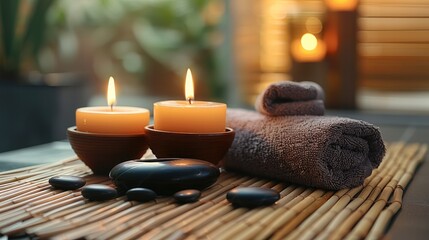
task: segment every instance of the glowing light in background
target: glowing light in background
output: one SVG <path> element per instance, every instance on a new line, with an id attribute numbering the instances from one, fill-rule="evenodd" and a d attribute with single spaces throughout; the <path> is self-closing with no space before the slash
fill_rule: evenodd
<path id="1" fill-rule="evenodd" d="M 313 34 L 309 33 L 305 33 L 301 38 L 301 44 L 304 49 L 310 51 L 316 49 L 317 45 L 318 45 L 318 41 L 317 39 Z"/>
<path id="2" fill-rule="evenodd" d="M 321 32 L 323 28 L 322 23 L 320 19 L 316 17 L 308 17 L 305 22 L 305 26 L 308 32 L 315 34 L 321 33 Z"/>
<path id="3" fill-rule="evenodd" d="M 338 10 L 343 11 L 352 10 L 356 9 L 358 2 L 358 0 L 327 0 L 325 1 L 328 7 L 329 8 L 333 10 Z"/>

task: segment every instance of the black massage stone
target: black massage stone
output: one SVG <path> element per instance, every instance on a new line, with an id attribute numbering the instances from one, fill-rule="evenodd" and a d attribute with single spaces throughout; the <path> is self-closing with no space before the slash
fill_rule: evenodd
<path id="1" fill-rule="evenodd" d="M 151 159 L 127 161 L 117 165 L 111 170 L 110 177 L 113 181 L 120 191 L 126 191 L 130 189 L 139 187 L 151 189 L 160 195 L 170 195 L 182 190 L 189 189 L 196 189 L 201 190 L 206 188 L 215 183 L 220 174 L 219 168 L 212 164 L 201 160 L 191 159 L 161 158 L 159 159 Z"/>
<path id="2" fill-rule="evenodd" d="M 228 201 L 237 207 L 253 208 L 263 206 L 271 205 L 277 201 L 280 197 L 279 193 L 273 190 L 268 188 L 252 187 L 238 187 L 228 192 L 226 197 Z"/>
<path id="3" fill-rule="evenodd" d="M 187 190 L 183 190 L 178 192 L 174 194 L 174 199 L 179 203 L 190 203 L 198 201 L 201 195 L 201 193 L 199 190 L 193 189 L 189 189 Z"/>
<path id="4" fill-rule="evenodd" d="M 127 195 L 128 200 L 132 201 L 147 202 L 153 200 L 157 197 L 157 195 L 153 190 L 145 188 L 132 188 L 126 192 L 126 197 Z"/>
<path id="5" fill-rule="evenodd" d="M 95 201 L 100 201 L 109 200 L 117 197 L 117 190 L 109 186 L 100 184 L 91 184 L 84 187 L 83 187 L 81 192 L 82 196 L 90 200 Z"/>
<path id="6" fill-rule="evenodd" d="M 49 184 L 55 188 L 63 190 L 74 190 L 79 188 L 85 185 L 87 183 L 86 182 L 83 178 L 74 176 L 63 175 L 61 176 L 56 176 L 49 179 Z"/>

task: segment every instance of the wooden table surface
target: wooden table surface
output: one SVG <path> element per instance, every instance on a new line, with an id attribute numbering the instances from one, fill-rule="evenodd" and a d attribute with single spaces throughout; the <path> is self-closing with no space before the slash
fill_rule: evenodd
<path id="1" fill-rule="evenodd" d="M 418 169 L 416 175 L 406 190 L 402 208 L 399 213 L 394 219 L 386 234 L 386 239 L 427 239 L 429 235 L 429 164 L 427 158 Z M 384 140 L 387 142 L 395 141 L 416 142 L 429 144 L 429 116 L 416 116 L 376 114 L 368 113 L 363 114 L 356 112 L 328 112 L 329 115 L 337 115 L 350 117 L 364 120 L 379 126 Z M 0 153 L 0 171 L 56 161 L 75 155 L 66 141 L 60 141 L 24 149 L 4 153 Z"/>

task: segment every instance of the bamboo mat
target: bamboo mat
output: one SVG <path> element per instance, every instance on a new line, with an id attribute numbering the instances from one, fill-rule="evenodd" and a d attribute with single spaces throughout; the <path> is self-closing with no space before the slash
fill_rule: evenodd
<path id="1" fill-rule="evenodd" d="M 216 184 L 203 192 L 200 200 L 195 203 L 181 205 L 175 204 L 171 197 L 157 198 L 154 202 L 142 203 L 126 201 L 125 197 L 103 202 L 91 202 L 84 199 L 78 191 L 64 191 L 52 189 L 47 182 L 50 177 L 58 175 L 73 175 L 85 177 L 87 184 L 98 183 L 112 185 L 109 179 L 91 175 L 91 171 L 79 160 L 74 158 L 57 163 L 24 168 L 0 173 L 0 233 L 9 236 L 21 236 L 25 234 L 39 238 L 70 239 L 82 238 L 93 239 L 196 239 L 204 238 L 219 239 L 327 239 L 355 239 L 360 238 L 377 239 L 383 236 L 386 226 L 401 207 L 404 190 L 412 178 L 419 163 L 425 159 L 427 146 L 418 144 L 408 144 L 397 142 L 388 145 L 386 156 L 382 163 L 365 182 L 363 186 L 334 192 L 316 189 L 224 172 Z M 280 192 L 281 198 L 275 205 L 255 209 L 233 208 L 225 199 L 227 191 L 238 186 L 258 186 L 271 188 Z"/>

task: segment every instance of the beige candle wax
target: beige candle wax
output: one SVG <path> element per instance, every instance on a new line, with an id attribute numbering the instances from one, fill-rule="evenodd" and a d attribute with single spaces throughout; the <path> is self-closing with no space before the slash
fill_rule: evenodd
<path id="1" fill-rule="evenodd" d="M 114 134 L 120 134 L 124 135 L 129 134 L 141 134 L 145 132 L 144 127 L 149 124 L 149 109 L 134 107 L 114 106 L 116 100 L 113 77 L 109 79 L 108 96 L 108 106 L 87 107 L 76 109 L 76 126 L 78 131 L 95 133 Z"/>
<path id="2" fill-rule="evenodd" d="M 193 85 L 191 71 L 188 69 L 186 80 L 185 94 L 187 100 L 179 101 L 165 101 L 154 103 L 154 128 L 158 130 L 177 132 L 200 133 L 205 133 L 224 132 L 226 127 L 226 112 L 227 106 L 223 103 L 200 101 L 194 101 Z"/>

